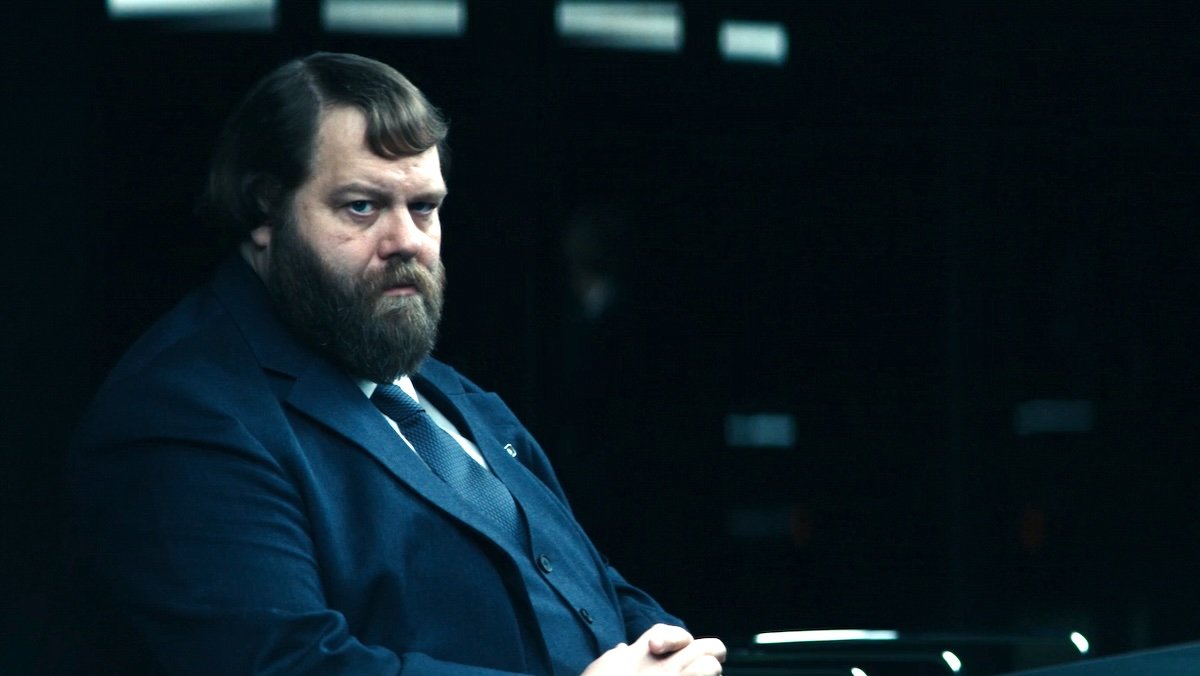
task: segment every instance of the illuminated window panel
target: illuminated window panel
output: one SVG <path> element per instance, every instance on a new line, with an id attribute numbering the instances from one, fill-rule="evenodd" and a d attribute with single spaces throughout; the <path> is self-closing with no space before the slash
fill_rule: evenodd
<path id="1" fill-rule="evenodd" d="M 729 61 L 757 63 L 771 65 L 781 65 L 787 62 L 789 47 L 788 35 L 784 26 L 779 23 L 735 21 L 724 21 L 719 25 L 718 40 L 719 51 L 723 58 Z"/>
<path id="2" fill-rule="evenodd" d="M 110 19 L 121 21 L 128 20 L 164 21 L 184 27 L 201 28 L 220 28 L 250 30 L 272 30 L 276 24 L 276 0 L 106 0 L 107 13 Z"/>
<path id="3" fill-rule="evenodd" d="M 1017 435 L 1024 436 L 1039 434 L 1087 433 L 1093 431 L 1096 420 L 1096 408 L 1093 401 L 1085 400 L 1036 399 L 1019 403 L 1014 410 L 1014 430 Z"/>
<path id="4" fill-rule="evenodd" d="M 752 414 L 733 414 L 726 416 L 725 429 L 726 444 L 731 447 L 754 448 L 794 448 L 796 443 L 796 421 L 792 415 L 778 413 L 756 413 Z"/>
<path id="5" fill-rule="evenodd" d="M 684 40 L 683 14 L 677 2 L 638 2 L 559 0 L 555 10 L 555 23 L 558 34 L 568 43 L 584 46 L 647 51 L 678 52 L 682 49 Z"/>
<path id="6" fill-rule="evenodd" d="M 330 32 L 438 37 L 457 37 L 465 34 L 467 25 L 467 10 L 465 0 L 324 0 L 321 7 L 322 25 Z"/>
<path id="7" fill-rule="evenodd" d="M 760 645 L 817 642 L 862 641 L 891 641 L 898 640 L 899 636 L 898 632 L 891 630 L 833 629 L 829 630 L 810 630 L 770 632 L 758 634 L 753 637 L 753 643 Z"/>

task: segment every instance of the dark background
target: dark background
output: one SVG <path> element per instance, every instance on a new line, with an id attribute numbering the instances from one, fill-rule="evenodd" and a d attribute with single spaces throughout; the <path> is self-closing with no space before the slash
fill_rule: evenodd
<path id="1" fill-rule="evenodd" d="M 687 44 L 676 55 L 580 48 L 555 37 L 552 1 L 468 2 L 468 32 L 462 38 L 424 39 L 323 34 L 315 4 L 283 0 L 273 32 L 191 30 L 156 22 L 111 22 L 102 1 L 6 4 L 4 26 L 3 362 L 0 440 L 1 672 L 24 668 L 55 604 L 60 463 L 75 419 L 123 348 L 184 292 L 202 281 L 221 254 L 190 214 L 219 124 L 252 82 L 285 59 L 319 49 L 357 52 L 389 62 L 410 77 L 452 120 L 451 196 L 443 215 L 451 284 L 440 356 L 507 399 L 557 460 L 580 513 L 618 566 L 702 632 L 734 637 L 765 629 L 859 626 L 909 629 L 1083 631 L 1100 654 L 1200 638 L 1198 511 L 1197 272 L 1198 24 L 1189 3 L 889 2 L 683 1 Z M 567 222 L 590 204 L 621 223 L 609 257 L 627 282 L 621 316 L 599 330 L 581 327 L 570 308 L 562 239 Z M 790 58 L 782 67 L 726 63 L 716 55 L 715 25 L 727 17 L 782 21 L 790 34 Z M 1017 405 L 1036 398 L 1092 401 L 1096 423 L 1085 433 L 1017 435 L 1012 422 Z M 729 448 L 723 432 L 725 415 L 756 412 L 789 413 L 797 425 L 794 449 Z"/>

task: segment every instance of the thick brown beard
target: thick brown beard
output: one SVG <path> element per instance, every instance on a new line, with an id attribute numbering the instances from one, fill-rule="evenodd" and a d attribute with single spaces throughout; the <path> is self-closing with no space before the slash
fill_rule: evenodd
<path id="1" fill-rule="evenodd" d="M 314 249 L 299 236 L 293 224 L 287 223 L 274 231 L 267 280 L 267 285 L 281 319 L 303 341 L 336 361 L 354 376 L 377 382 L 390 382 L 400 375 L 413 373 L 434 348 L 443 307 L 445 275 L 440 259 L 431 270 L 415 262 L 393 259 L 386 268 L 363 278 L 346 276 L 329 269 Z M 384 296 L 386 289 L 411 284 L 419 293 L 411 296 Z"/>

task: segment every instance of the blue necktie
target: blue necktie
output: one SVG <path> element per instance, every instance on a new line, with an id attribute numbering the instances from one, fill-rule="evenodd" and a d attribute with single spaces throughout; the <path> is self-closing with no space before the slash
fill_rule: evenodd
<path id="1" fill-rule="evenodd" d="M 402 433 L 433 472 L 469 502 L 496 522 L 518 542 L 525 542 L 522 521 L 511 493 L 495 475 L 470 457 L 458 443 L 432 420 L 419 403 L 394 384 L 379 384 L 370 399 L 383 413 L 397 423 Z"/>

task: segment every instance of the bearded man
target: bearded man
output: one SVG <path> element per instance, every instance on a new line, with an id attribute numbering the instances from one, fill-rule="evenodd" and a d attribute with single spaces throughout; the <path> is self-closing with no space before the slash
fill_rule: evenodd
<path id="1" fill-rule="evenodd" d="M 362 57 L 322 53 L 288 63 L 260 80 L 228 122 L 216 150 L 205 199 L 212 222 L 233 236 L 238 248 L 207 285 L 186 298 L 133 346 L 105 382 L 82 425 L 69 469 L 74 577 L 83 593 L 77 645 L 63 651 L 60 666 L 71 673 L 270 674 L 719 674 L 726 650 L 718 639 L 695 639 L 648 595 L 629 584 L 599 555 L 573 518 L 544 452 L 499 398 L 431 357 L 443 302 L 440 207 L 447 192 L 440 165 L 446 122 L 415 87 L 389 66 Z"/>

